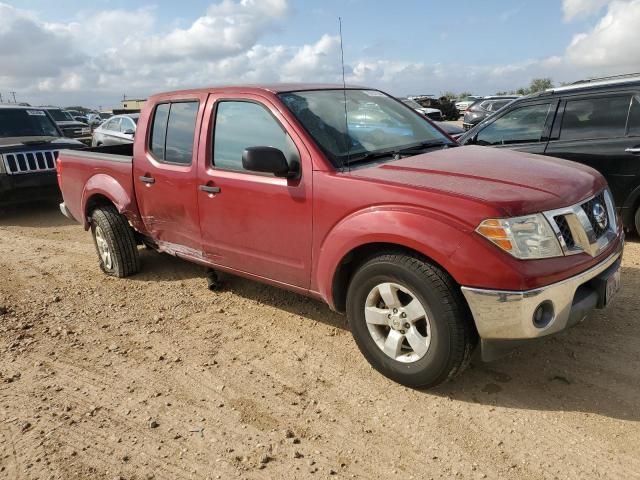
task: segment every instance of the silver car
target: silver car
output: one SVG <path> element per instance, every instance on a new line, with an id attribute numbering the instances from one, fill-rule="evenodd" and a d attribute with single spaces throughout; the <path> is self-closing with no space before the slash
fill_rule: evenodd
<path id="1" fill-rule="evenodd" d="M 133 139 L 135 134 L 139 114 L 126 114 L 124 115 L 117 115 L 110 118 L 95 129 L 93 133 L 92 146 L 127 144 L 133 143 Z"/>

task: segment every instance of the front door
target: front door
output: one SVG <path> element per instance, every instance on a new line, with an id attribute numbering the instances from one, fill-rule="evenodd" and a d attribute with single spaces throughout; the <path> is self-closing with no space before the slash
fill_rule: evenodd
<path id="1" fill-rule="evenodd" d="M 547 139 L 556 111 L 557 101 L 553 100 L 539 101 L 531 103 L 516 105 L 479 130 L 475 138 L 475 144 L 512 149 L 529 153 L 544 154 Z"/>
<path id="2" fill-rule="evenodd" d="M 193 257 L 200 257 L 202 250 L 197 203 L 198 199 L 197 178 L 197 155 L 200 126 L 202 115 L 206 102 L 206 94 L 200 94 L 189 98 L 169 96 L 155 106 L 148 119 L 149 124 L 148 129 L 141 118 L 139 132 L 149 131 L 149 135 L 145 142 L 137 141 L 134 146 L 134 161 L 133 178 L 140 214 L 147 230 L 162 249 L 170 253 Z"/>
<path id="3" fill-rule="evenodd" d="M 207 144 L 200 147 L 201 154 L 206 160 L 200 163 L 198 199 L 203 246 L 206 255 L 211 262 L 241 272 L 284 284 L 306 289 L 310 285 L 312 218 L 312 172 L 310 155 L 296 133 L 288 133 L 287 122 L 275 106 L 266 98 L 259 96 L 243 96 L 242 100 L 230 96 L 212 94 L 205 115 L 212 125 Z M 301 174 L 298 178 L 278 178 L 271 174 L 262 174 L 243 170 L 242 155 L 245 148 L 253 146 L 271 146 L 282 150 L 289 162 L 300 162 Z"/>
<path id="4" fill-rule="evenodd" d="M 587 165 L 597 170 L 607 179 L 617 207 L 622 207 L 629 196 L 640 184 L 640 96 L 631 92 L 570 97 L 561 103 L 560 127 L 547 146 L 546 155 L 574 161 Z"/>

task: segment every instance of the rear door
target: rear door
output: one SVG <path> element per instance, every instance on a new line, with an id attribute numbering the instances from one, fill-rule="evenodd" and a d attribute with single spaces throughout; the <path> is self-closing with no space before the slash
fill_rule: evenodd
<path id="1" fill-rule="evenodd" d="M 553 130 L 551 138 L 545 151 L 546 155 L 567 159 L 588 165 L 602 173 L 608 181 L 617 206 L 622 206 L 630 193 L 637 187 L 640 170 L 640 97 L 636 92 L 612 92 L 563 97 L 559 110 L 557 126 Z"/>
<path id="2" fill-rule="evenodd" d="M 159 245 L 171 253 L 188 255 L 192 257 L 200 257 L 202 249 L 197 204 L 197 152 L 201 120 L 206 101 L 206 94 L 195 94 L 189 97 L 177 96 L 170 96 L 155 105 L 146 123 L 141 123 L 138 133 L 143 136 L 146 130 L 146 139 L 135 141 L 133 178 L 136 189 L 137 200 L 142 219 L 148 231 Z"/>
<path id="3" fill-rule="evenodd" d="M 494 119 L 483 126 L 476 134 L 475 143 L 479 145 L 513 149 L 529 153 L 543 154 L 553 122 L 558 102 L 554 99 L 548 98 L 546 99 L 517 104 L 496 115 Z"/>
<path id="4" fill-rule="evenodd" d="M 200 223 L 205 254 L 213 263 L 279 283 L 306 289 L 310 285 L 312 222 L 312 171 L 311 158 L 303 142 L 292 130 L 276 105 L 266 98 L 258 95 L 244 95 L 240 98 L 225 94 L 212 94 L 205 116 L 211 126 L 206 144 L 201 145 L 200 154 L 204 159 L 199 174 L 199 194 Z M 242 153 L 246 147 L 271 146 L 282 150 L 289 163 L 299 162 L 301 167 L 300 178 L 278 178 L 271 174 L 262 174 L 243 170 Z"/>

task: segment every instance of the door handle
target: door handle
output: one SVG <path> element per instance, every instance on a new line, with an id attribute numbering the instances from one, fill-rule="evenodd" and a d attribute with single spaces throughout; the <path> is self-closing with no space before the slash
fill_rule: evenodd
<path id="1" fill-rule="evenodd" d="M 148 184 L 154 184 L 155 182 L 155 178 L 148 176 L 140 176 L 139 179 L 142 182 Z"/>
<path id="2" fill-rule="evenodd" d="M 200 185 L 199 188 L 202 191 L 211 194 L 220 193 L 221 190 L 220 187 L 205 185 Z"/>
<path id="3" fill-rule="evenodd" d="M 626 147 L 625 152 L 629 153 L 636 154 L 640 153 L 640 147 L 635 147 L 631 148 L 627 148 Z"/>

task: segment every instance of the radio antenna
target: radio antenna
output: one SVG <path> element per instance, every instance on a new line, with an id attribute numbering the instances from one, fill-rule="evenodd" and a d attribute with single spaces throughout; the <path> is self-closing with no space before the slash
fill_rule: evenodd
<path id="1" fill-rule="evenodd" d="M 339 25 L 340 46 L 341 54 L 342 81 L 343 85 L 344 110 L 345 118 L 345 140 L 347 149 L 346 156 L 346 162 L 347 170 L 349 167 L 349 163 L 351 140 L 349 135 L 348 120 L 347 106 L 346 83 L 345 78 L 344 55 L 343 43 L 342 26 L 342 22 L 341 17 L 338 17 Z M 345 165 L 343 162 L 343 170 Z"/>

